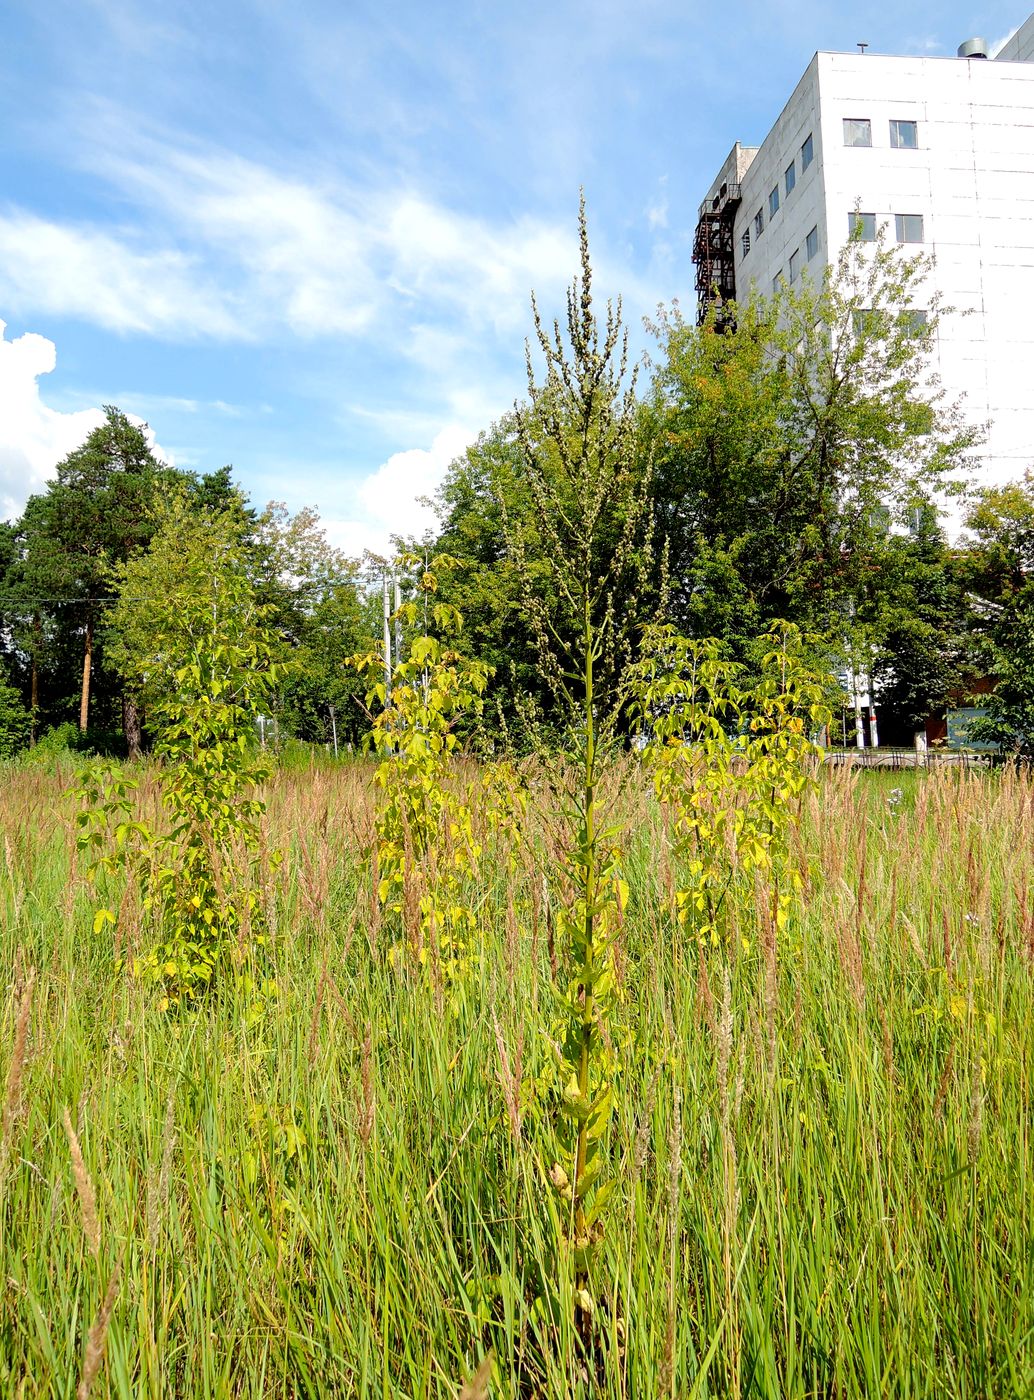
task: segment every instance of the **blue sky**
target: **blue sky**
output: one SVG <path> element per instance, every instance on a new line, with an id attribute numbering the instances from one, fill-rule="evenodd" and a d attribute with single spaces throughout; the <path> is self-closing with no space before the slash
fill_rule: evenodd
<path id="1" fill-rule="evenodd" d="M 758 141 L 768 130 L 814 51 L 869 42 L 875 51 L 948 54 L 974 33 L 998 42 L 1026 17 L 1026 0 L 998 3 L 745 0 L 730 8 L 664 0 L 527 0 L 523 5 L 300 0 L 168 0 L 161 6 L 125 0 L 6 0 L 0 15 L 0 321 L 0 515 L 13 513 L 111 401 L 148 421 L 162 450 L 179 464 L 209 470 L 229 461 L 255 500 L 317 506 L 336 541 L 353 552 L 424 522 L 413 497 L 434 488 L 447 461 L 521 393 L 530 288 L 552 313 L 575 266 L 578 186 L 585 185 L 600 290 L 621 293 L 634 331 L 660 300 L 691 299 L 694 209 L 734 140 Z"/>

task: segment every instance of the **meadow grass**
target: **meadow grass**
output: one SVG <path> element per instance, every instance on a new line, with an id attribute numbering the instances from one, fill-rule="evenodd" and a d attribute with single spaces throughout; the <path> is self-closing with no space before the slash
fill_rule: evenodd
<path id="1" fill-rule="evenodd" d="M 244 982 L 228 982 L 197 1011 L 170 1017 L 126 966 L 142 928 L 132 891 L 122 897 L 118 929 L 92 933 L 95 898 L 77 861 L 67 775 L 9 766 L 0 776 L 0 953 L 4 975 L 0 1060 L 5 1098 L 0 1149 L 0 1394 L 36 1396 L 458 1395 L 623 1396 L 1024 1396 L 1034 1393 L 1034 1254 L 1029 1201 L 1034 1020 L 1034 785 L 1018 774 L 826 772 L 803 808 L 799 855 L 808 875 L 801 908 L 772 959 L 754 938 L 702 953 L 677 930 L 668 900 L 675 883 L 662 815 L 635 780 L 625 788 L 631 896 L 619 946 L 623 1039 L 610 1167 L 619 1182 L 593 1273 L 597 1341 L 591 1359 L 580 1348 L 564 1293 L 541 1287 L 556 1276 L 556 1195 L 544 1180 L 547 1105 L 537 1091 L 552 1056 L 554 955 L 547 895 L 561 897 L 555 834 L 543 818 L 511 865 L 502 850 L 483 862 L 474 896 L 483 939 L 459 988 L 442 987 L 432 964 L 390 957 L 373 894 L 371 770 L 358 762 L 281 773 L 269 789 L 269 839 L 286 857 L 266 888 L 277 996 L 258 1013 Z"/>

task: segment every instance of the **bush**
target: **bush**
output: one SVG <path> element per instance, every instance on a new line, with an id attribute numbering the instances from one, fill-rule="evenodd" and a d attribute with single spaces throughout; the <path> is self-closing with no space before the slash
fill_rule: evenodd
<path id="1" fill-rule="evenodd" d="M 32 753 L 33 759 L 42 761 L 51 758 L 69 754 L 91 755 L 94 751 L 88 736 L 83 734 L 75 723 L 66 721 L 45 731 L 33 746 Z"/>
<path id="2" fill-rule="evenodd" d="M 11 758 L 27 745 L 31 730 L 30 716 L 23 703 L 17 689 L 7 683 L 0 674 L 0 759 Z"/>

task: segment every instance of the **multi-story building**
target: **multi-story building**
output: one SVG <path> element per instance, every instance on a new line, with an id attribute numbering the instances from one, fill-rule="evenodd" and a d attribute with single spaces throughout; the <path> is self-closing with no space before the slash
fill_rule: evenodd
<path id="1" fill-rule="evenodd" d="M 938 331 L 935 366 L 950 397 L 964 397 L 965 413 L 987 431 L 979 475 L 983 483 L 1012 479 L 1034 464 L 1034 14 L 991 60 L 983 40 L 966 41 L 956 58 L 817 52 L 775 124 L 759 147 L 736 143 L 702 204 L 693 252 L 702 307 L 712 295 L 743 298 L 752 284 L 767 293 L 781 277 L 792 283 L 834 262 L 860 213 L 863 238 L 875 238 L 881 226 L 909 251 L 925 251 L 935 260 L 928 281 L 947 305 L 968 315 L 945 317 Z"/>

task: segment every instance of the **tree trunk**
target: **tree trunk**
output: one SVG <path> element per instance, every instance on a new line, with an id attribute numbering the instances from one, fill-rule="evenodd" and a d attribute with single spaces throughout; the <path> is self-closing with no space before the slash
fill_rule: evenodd
<path id="1" fill-rule="evenodd" d="M 142 729 L 140 712 L 135 697 L 125 692 L 122 698 L 122 713 L 124 736 L 126 741 L 128 758 L 132 760 L 140 758 L 142 750 Z"/>
<path id="2" fill-rule="evenodd" d="M 88 725 L 91 672 L 92 664 L 93 642 L 94 627 L 92 618 L 87 621 L 85 640 L 79 726 L 81 732 L 86 732 Z"/>

